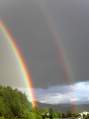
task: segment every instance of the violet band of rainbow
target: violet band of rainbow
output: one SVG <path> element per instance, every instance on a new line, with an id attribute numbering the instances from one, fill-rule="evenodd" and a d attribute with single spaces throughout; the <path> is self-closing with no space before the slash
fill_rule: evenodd
<path id="1" fill-rule="evenodd" d="M 3 24 L 2 20 L 0 20 L 0 28 L 4 34 L 10 45 L 12 50 L 13 50 L 13 52 L 17 60 L 21 70 L 23 76 L 29 91 L 29 96 L 28 94 L 29 97 L 28 98 L 32 103 L 33 107 L 36 106 L 35 98 L 33 90 L 32 81 L 32 79 L 30 73 L 29 73 L 23 58 L 20 51 L 17 46 L 14 40 L 9 31 L 6 27 L 4 23 Z"/>

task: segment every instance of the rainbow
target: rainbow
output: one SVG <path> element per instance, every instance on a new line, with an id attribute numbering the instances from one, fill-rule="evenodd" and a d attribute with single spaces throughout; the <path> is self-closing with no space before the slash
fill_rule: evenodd
<path id="1" fill-rule="evenodd" d="M 38 0 L 36 1 L 37 5 L 38 6 L 40 6 L 38 7 L 42 10 L 40 10 L 44 19 L 45 19 L 46 23 L 51 34 L 53 38 L 54 44 L 56 46 L 59 58 L 60 60 L 61 58 L 62 66 L 63 66 L 66 77 L 66 80 L 69 86 L 71 83 L 72 77 L 73 75 L 69 67 L 68 60 L 66 59 L 68 59 L 65 52 L 63 45 L 63 44 L 60 39 L 60 38 L 56 25 L 53 21 L 50 15 L 45 7 L 45 5 L 44 1 L 40 0 Z"/>
<path id="2" fill-rule="evenodd" d="M 73 76 L 74 78 L 72 70 L 71 65 L 68 60 L 68 56 L 66 55 L 66 51 L 64 47 L 62 42 L 61 42 L 59 34 L 59 30 L 58 30 L 56 25 L 49 13 L 46 8 L 45 5 L 44 1 L 40 0 L 37 0 L 36 3 L 38 7 L 39 5 L 40 10 L 42 15 L 45 20 L 49 30 L 53 38 L 54 44 L 56 46 L 59 58 L 60 60 L 61 58 L 61 61 L 64 71 L 66 78 L 67 84 L 70 85 L 71 85 L 72 80 L 73 82 Z M 74 105 L 73 110 L 77 111 L 77 107 L 75 106 Z"/>
<path id="3" fill-rule="evenodd" d="M 13 38 L 10 34 L 10 33 L 2 21 L 1 19 L 0 22 L 0 28 L 4 34 L 7 39 L 7 40 L 11 47 L 12 51 L 13 51 L 16 58 L 18 62 L 22 72 L 22 74 L 24 77 L 24 79 L 27 85 L 29 92 L 29 98 L 28 96 L 29 99 L 32 103 L 33 107 L 36 106 L 34 93 L 32 89 L 33 88 L 32 84 L 31 80 L 32 82 L 31 75 L 29 73 L 23 58 L 20 52 L 20 51 L 17 46 Z"/>

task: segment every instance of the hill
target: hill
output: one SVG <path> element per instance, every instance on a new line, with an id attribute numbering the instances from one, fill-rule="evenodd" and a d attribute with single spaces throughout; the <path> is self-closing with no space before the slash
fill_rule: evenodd
<path id="1" fill-rule="evenodd" d="M 76 112 L 80 113 L 78 112 L 89 111 L 89 104 L 82 104 L 78 105 L 70 104 L 60 104 L 56 105 L 48 104 L 37 102 L 36 102 L 39 108 L 41 109 L 45 107 L 49 108 L 47 109 L 53 108 L 53 109 L 55 112 L 59 109 L 60 110 L 64 113 L 66 114 L 68 110 L 72 110 L 72 111 Z"/>

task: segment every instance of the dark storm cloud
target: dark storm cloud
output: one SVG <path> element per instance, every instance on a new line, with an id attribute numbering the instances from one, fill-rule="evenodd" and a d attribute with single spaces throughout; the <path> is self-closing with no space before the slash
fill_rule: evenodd
<path id="1" fill-rule="evenodd" d="M 24 58 L 27 65 L 28 69 L 31 74 L 34 87 L 39 87 L 44 88 L 49 87 L 55 85 L 67 84 L 65 73 L 62 64 L 61 58 L 59 58 L 56 46 L 55 46 L 53 37 L 49 28 L 47 22 L 42 13 L 42 9 L 38 6 L 42 5 L 40 4 L 35 0 L 18 0 L 6 0 L 1 0 L 0 3 L 0 18 L 3 20 L 13 36 Z M 88 4 L 89 2 L 87 0 L 83 1 L 84 0 L 79 1 L 75 0 L 69 0 L 65 1 L 59 0 L 53 1 L 55 0 L 44 0 L 46 1 L 42 1 L 46 10 L 45 15 L 46 17 L 46 12 L 53 21 L 54 22 L 60 37 L 60 39 L 63 45 L 68 61 L 71 66 L 71 68 L 73 76 L 73 82 L 85 81 L 89 79 L 89 62 L 88 64 L 89 59 L 88 50 L 89 52 L 88 44 L 89 46 L 88 35 Z"/>

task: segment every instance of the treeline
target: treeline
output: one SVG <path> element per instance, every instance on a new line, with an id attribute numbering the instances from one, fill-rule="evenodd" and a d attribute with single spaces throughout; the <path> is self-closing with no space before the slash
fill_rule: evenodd
<path id="1" fill-rule="evenodd" d="M 32 110 L 33 108 L 31 103 L 27 100 L 27 96 L 20 91 L 17 90 L 19 89 L 13 89 L 9 86 L 5 87 L 6 86 L 0 86 L 0 117 L 3 117 L 7 119 L 14 119 L 14 117 L 18 118 L 20 117 L 24 117 L 28 111 L 26 110 Z"/>
<path id="2" fill-rule="evenodd" d="M 75 112 L 68 111 L 67 115 L 63 114 L 59 109 L 58 112 L 54 112 L 52 108 L 48 109 L 45 107 L 42 109 L 37 108 L 39 107 L 33 107 L 31 102 L 29 102 L 26 95 L 17 89 L 13 89 L 9 86 L 5 87 L 6 86 L 0 86 L 0 119 L 40 119 L 51 118 L 49 119 L 58 118 L 62 118 L 73 117 L 77 117 L 80 115 L 73 113 Z"/>

